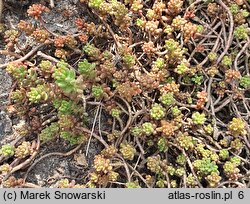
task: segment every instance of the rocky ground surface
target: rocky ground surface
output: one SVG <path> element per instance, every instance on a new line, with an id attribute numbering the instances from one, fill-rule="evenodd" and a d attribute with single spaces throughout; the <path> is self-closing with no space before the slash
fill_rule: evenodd
<path id="1" fill-rule="evenodd" d="M 49 153 L 61 153 L 69 151 L 72 147 L 64 144 L 56 143 L 44 146 L 39 153 L 36 160 L 34 161 L 35 165 L 33 165 L 31 170 L 28 175 L 27 181 L 42 186 L 53 186 L 59 179 L 66 178 L 74 179 L 79 183 L 88 172 L 91 167 L 91 161 L 93 161 L 94 155 L 101 150 L 95 142 L 90 144 L 88 157 L 84 157 L 86 150 L 86 145 L 79 150 L 79 154 L 72 156 L 64 157 L 51 154 Z M 20 120 L 19 118 L 11 118 L 6 109 L 11 91 L 12 81 L 11 77 L 7 74 L 5 70 L 0 69 L 0 144 L 4 144 L 13 140 L 16 139 L 16 134 L 14 133 L 13 126 L 17 124 Z M 2 20 L 6 27 L 10 27 L 15 28 L 18 22 L 22 19 L 24 20 L 28 18 L 26 11 L 28 7 L 34 3 L 40 2 L 42 1 L 26 1 L 18 2 L 10 0 L 5 2 Z M 72 19 L 63 17 L 56 12 L 50 12 L 44 19 L 46 22 L 49 30 L 53 32 L 65 32 L 74 33 L 76 28 L 72 23 Z M 57 1 L 54 10 L 60 12 L 64 11 L 83 12 L 78 10 L 77 11 L 75 4 L 79 1 L 75 0 L 65 0 L 63 1 Z M 16 174 L 17 177 L 22 177 L 27 173 L 27 169 L 24 170 Z M 4 63 L 9 60 L 2 56 L 0 54 L 0 64 Z M 43 159 L 36 163 L 37 160 L 47 154 L 49 155 Z M 3 39 L 0 39 L 0 49 L 2 44 Z"/>
<path id="2" fill-rule="evenodd" d="M 5 71 L 0 69 L 0 141 L 12 132 L 12 124 L 11 120 L 8 116 L 5 109 L 8 102 L 8 97 L 11 86 L 12 81 L 10 77 Z"/>
<path id="3" fill-rule="evenodd" d="M 168 0 L 170 1 L 150 0 L 145 1 L 55 0 L 55 7 L 51 7 L 50 0 L 5 0 L 0 27 L 0 54 L 0 67 L 6 67 L 13 78 L 9 76 L 4 69 L 0 70 L 0 174 L 0 187 L 24 187 L 28 183 L 30 187 L 125 187 L 132 188 L 145 187 L 176 188 L 185 187 L 250 188 L 250 133 L 249 122 L 250 114 L 249 27 L 250 6 L 249 1 L 228 0 L 200 1 Z"/>

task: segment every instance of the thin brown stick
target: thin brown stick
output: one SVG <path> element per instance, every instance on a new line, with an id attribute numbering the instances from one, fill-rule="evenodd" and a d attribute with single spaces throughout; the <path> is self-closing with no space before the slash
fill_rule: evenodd
<path id="1" fill-rule="evenodd" d="M 224 50 L 218 58 L 216 63 L 218 64 L 223 58 L 226 54 L 232 43 L 233 39 L 233 33 L 234 23 L 233 16 L 229 8 L 224 4 L 222 0 L 217 0 L 218 4 L 219 4 L 225 9 L 229 16 L 229 20 L 230 24 L 229 29 L 228 39 Z"/>
<path id="2" fill-rule="evenodd" d="M 18 63 L 22 62 L 26 60 L 36 53 L 40 48 L 44 46 L 44 44 L 41 44 L 35 47 L 29 52 L 24 56 L 20 58 L 17 60 L 9 62 L 4 64 L 0 64 L 0 68 L 6 68 L 7 65 L 11 63 Z"/>

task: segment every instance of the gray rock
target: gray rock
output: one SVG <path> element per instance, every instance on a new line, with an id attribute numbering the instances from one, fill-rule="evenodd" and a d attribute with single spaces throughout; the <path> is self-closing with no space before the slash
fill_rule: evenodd
<path id="1" fill-rule="evenodd" d="M 8 101 L 8 97 L 12 81 L 10 77 L 6 72 L 5 70 L 0 69 L 0 140 L 7 134 L 11 133 L 12 129 L 12 124 L 11 120 L 6 113 L 5 110 L 6 105 Z"/>
<path id="2" fill-rule="evenodd" d="M 0 141 L 6 134 L 10 134 L 12 131 L 12 124 L 11 120 L 8 116 L 4 111 L 1 111 L 0 114 Z"/>

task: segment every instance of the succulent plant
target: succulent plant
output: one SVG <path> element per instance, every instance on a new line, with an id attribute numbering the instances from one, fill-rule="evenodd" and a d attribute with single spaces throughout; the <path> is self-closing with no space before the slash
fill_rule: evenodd
<path id="1" fill-rule="evenodd" d="M 184 154 L 179 154 L 177 157 L 176 161 L 179 165 L 184 166 L 186 163 L 186 158 Z"/>
<path id="2" fill-rule="evenodd" d="M 128 182 L 127 184 L 126 182 L 126 187 L 129 188 L 141 188 L 141 186 L 136 182 Z"/>
<path id="3" fill-rule="evenodd" d="M 144 124 L 143 122 L 141 129 L 144 134 L 148 136 L 152 134 L 153 134 L 154 130 L 155 129 L 153 124 L 149 122 L 145 122 Z"/>
<path id="4" fill-rule="evenodd" d="M 65 131 L 61 131 L 60 133 L 60 137 L 64 139 L 69 142 L 69 143 L 73 145 L 76 144 L 83 143 L 81 142 L 85 141 L 85 137 L 84 135 L 76 134 L 71 132 Z"/>
<path id="5" fill-rule="evenodd" d="M 86 54 L 94 59 L 98 59 L 100 56 L 100 50 L 97 48 L 92 44 L 88 44 L 90 43 L 86 44 L 83 48 L 83 50 Z"/>
<path id="6" fill-rule="evenodd" d="M 92 86 L 92 95 L 98 100 L 100 100 L 103 96 L 104 92 L 102 87 L 101 86 L 97 86 L 96 85 Z"/>
<path id="7" fill-rule="evenodd" d="M 121 110 L 117 108 L 113 108 L 111 111 L 111 113 L 112 117 L 117 118 L 119 118 L 121 113 Z"/>
<path id="8" fill-rule="evenodd" d="M 31 102 L 37 102 L 35 103 L 42 101 L 46 101 L 48 98 L 49 97 L 47 91 L 46 92 L 47 87 L 44 85 L 38 85 L 35 87 L 31 87 L 29 93 L 28 91 L 27 96 Z"/>
<path id="9" fill-rule="evenodd" d="M 174 93 L 163 93 L 161 97 L 159 99 L 162 103 L 163 104 L 169 106 L 174 104 L 175 100 L 173 94 Z"/>
<path id="10" fill-rule="evenodd" d="M 0 154 L 4 156 L 8 156 L 9 157 L 14 155 L 15 151 L 15 147 L 9 144 L 6 144 L 2 146 L 0 150 Z"/>
<path id="11" fill-rule="evenodd" d="M 195 75 L 191 78 L 192 82 L 198 85 L 201 85 L 203 80 L 203 76 L 201 75 L 196 75 L 198 74 Z"/>
<path id="12" fill-rule="evenodd" d="M 134 126 L 131 130 L 131 134 L 136 137 L 140 137 L 143 133 L 142 128 L 137 126 L 135 128 Z"/>
<path id="13" fill-rule="evenodd" d="M 239 151 L 243 148 L 243 144 L 242 141 L 238 138 L 234 139 L 236 140 L 231 141 L 230 146 L 234 151 L 237 150 L 235 151 Z"/>
<path id="14" fill-rule="evenodd" d="M 180 109 L 176 106 L 175 106 L 171 108 L 172 113 L 174 117 L 175 117 L 181 114 L 181 113 Z"/>
<path id="15" fill-rule="evenodd" d="M 240 118 L 233 118 L 231 122 L 229 124 L 228 129 L 230 133 L 234 136 L 240 136 L 240 135 L 242 136 L 246 134 L 245 126 L 245 122 Z"/>
<path id="16" fill-rule="evenodd" d="M 33 4 L 33 5 L 29 7 L 27 11 L 28 15 L 35 18 L 36 19 L 40 18 L 42 13 L 45 12 L 49 11 L 48 10 L 48 8 L 41 4 Z"/>
<path id="17" fill-rule="evenodd" d="M 215 162 L 212 161 L 208 158 L 204 158 L 200 160 L 195 160 L 193 163 L 194 168 L 196 169 L 199 174 L 206 176 L 212 173 L 218 173 L 218 167 L 215 163 Z"/>
<path id="18" fill-rule="evenodd" d="M 189 70 L 188 65 L 187 67 L 186 63 L 182 62 L 183 63 L 179 64 L 175 70 L 175 72 L 181 75 L 182 75 L 188 72 Z"/>
<path id="19" fill-rule="evenodd" d="M 195 143 L 192 137 L 190 136 L 186 133 L 183 134 L 180 134 L 176 139 L 179 146 L 186 150 L 193 149 L 195 146 L 194 147 Z"/>
<path id="20" fill-rule="evenodd" d="M 58 63 L 57 64 L 57 68 L 56 68 L 54 73 L 53 76 L 55 80 L 55 82 L 61 89 L 67 93 L 75 92 L 77 89 L 77 87 L 76 74 L 74 70 L 69 69 L 67 63 L 66 63 L 62 61 Z"/>
<path id="21" fill-rule="evenodd" d="M 0 171 L 2 175 L 6 174 L 10 172 L 12 168 L 11 167 L 9 164 L 4 164 L 0 166 Z"/>
<path id="22" fill-rule="evenodd" d="M 223 164 L 223 168 L 224 172 L 227 176 L 232 178 L 232 180 L 237 180 L 238 178 L 239 177 L 243 175 L 240 174 L 240 170 L 236 167 L 240 165 L 240 159 L 235 157 L 234 157 L 229 160 L 231 161 L 226 161 L 224 165 Z"/>
<path id="23" fill-rule="evenodd" d="M 89 63 L 87 59 L 84 59 L 84 60 L 78 63 L 78 69 L 81 74 L 88 78 L 93 79 L 96 75 L 96 64 L 94 63 Z"/>
<path id="24" fill-rule="evenodd" d="M 219 156 L 222 160 L 227 160 L 225 159 L 229 158 L 229 151 L 225 149 L 222 149 L 221 151 L 220 149 Z"/>
<path id="25" fill-rule="evenodd" d="M 46 73 L 51 74 L 53 73 L 55 68 L 52 63 L 48 60 L 42 60 L 39 65 L 39 69 L 40 68 L 42 72 Z"/>
<path id="26" fill-rule="evenodd" d="M 42 130 L 40 134 L 39 134 L 41 141 L 46 142 L 51 140 L 55 138 L 59 132 L 59 127 L 58 123 L 54 122 L 56 123 L 53 123 L 49 126 Z"/>
<path id="27" fill-rule="evenodd" d="M 224 56 L 221 63 L 225 66 L 231 66 L 232 65 L 232 61 L 231 57 L 226 55 L 227 56 Z"/>
<path id="28" fill-rule="evenodd" d="M 160 152 L 165 152 L 167 149 L 167 142 L 165 137 L 161 137 L 161 139 L 160 137 L 157 143 L 158 149 Z"/>
<path id="29" fill-rule="evenodd" d="M 240 85 L 245 89 L 246 89 L 250 88 L 250 76 L 247 75 L 240 78 Z"/>
<path id="30" fill-rule="evenodd" d="M 157 173 L 158 174 L 162 172 L 162 169 L 160 165 L 161 165 L 161 161 L 159 156 L 151 156 L 153 157 L 148 157 L 147 160 L 147 168 L 154 173 Z"/>
<path id="31" fill-rule="evenodd" d="M 124 64 L 130 68 L 135 64 L 135 57 L 134 56 L 130 54 L 127 54 L 122 57 Z"/>
<path id="32" fill-rule="evenodd" d="M 134 146 L 128 143 L 122 143 L 120 146 L 120 151 L 122 154 L 124 158 L 125 159 L 129 160 L 133 160 L 136 152 L 136 149 L 133 147 Z"/>
<path id="33" fill-rule="evenodd" d="M 220 175 L 219 177 L 219 173 L 215 172 L 212 172 L 211 174 L 206 177 L 206 179 L 209 185 L 209 187 L 213 187 L 212 188 L 217 186 L 221 180 L 222 179 Z"/>
<path id="34" fill-rule="evenodd" d="M 237 14 L 239 11 L 239 6 L 237 4 L 233 3 L 229 5 L 231 6 L 229 8 L 232 13 L 233 14 Z"/>
<path id="35" fill-rule="evenodd" d="M 94 161 L 94 167 L 97 172 L 102 172 L 106 174 L 106 173 L 110 172 L 113 168 L 112 168 L 110 160 L 105 158 L 101 155 L 96 155 Z"/>
<path id="36" fill-rule="evenodd" d="M 240 40 L 245 40 L 247 39 L 249 35 L 248 31 L 248 27 L 245 23 L 244 25 L 241 25 L 235 28 L 234 34 L 236 38 L 238 38 Z"/>
<path id="37" fill-rule="evenodd" d="M 92 8 L 98 8 L 96 9 L 100 8 L 101 4 L 102 6 L 103 0 L 89 0 L 88 3 L 88 5 Z"/>
<path id="38" fill-rule="evenodd" d="M 204 113 L 194 112 L 192 115 L 192 120 L 194 124 L 199 125 L 203 125 L 205 123 L 206 119 L 206 118 Z"/>
<path id="39" fill-rule="evenodd" d="M 27 66 L 21 63 L 19 64 L 11 63 L 10 62 L 6 68 L 6 71 L 10 74 L 17 79 L 23 81 L 21 80 L 25 80 L 23 79 L 28 75 Z"/>
<path id="40" fill-rule="evenodd" d="M 165 109 L 159 104 L 155 103 L 154 105 L 153 103 L 151 110 L 150 109 L 150 114 L 152 118 L 158 120 L 162 119 L 165 115 Z"/>
<path id="41" fill-rule="evenodd" d="M 74 106 L 74 102 L 72 101 L 62 100 L 61 99 L 60 104 L 58 107 L 59 112 L 62 114 L 71 114 L 73 112 Z"/>
<path id="42" fill-rule="evenodd" d="M 21 122 L 13 126 L 13 136 L 19 136 L 12 143 L 6 144 L 7 138 L 1 142 L 0 155 L 0 170 L 3 187 L 21 187 L 27 183 L 9 174 L 13 172 L 19 174 L 15 169 L 29 169 L 32 164 L 33 158 L 49 145 L 48 151 L 54 151 L 54 143 L 59 142 L 69 150 L 66 155 L 74 153 L 74 162 L 77 168 L 85 168 L 86 161 L 81 151 L 75 152 L 81 145 L 88 141 L 86 153 L 91 153 L 92 143 L 96 143 L 99 154 L 88 158 L 93 167 L 78 185 L 78 180 L 60 179 L 55 186 L 62 188 L 92 188 L 123 187 L 129 188 L 152 187 L 166 188 L 199 187 L 240 187 L 249 181 L 249 165 L 245 161 L 248 150 L 248 99 L 250 84 L 248 51 L 249 39 L 249 16 L 248 5 L 250 0 L 218 1 L 211 0 L 195 1 L 171 0 L 167 1 L 117 0 L 81 0 L 76 4 L 63 5 L 62 10 L 51 5 L 51 13 L 45 15 L 49 10 L 46 6 L 28 1 L 19 1 L 28 6 L 28 18 L 21 20 L 17 25 L 9 23 L 0 24 L 0 31 L 3 38 L 0 52 L 3 56 L 4 63 L 0 65 L 11 75 L 13 82 L 9 97 L 0 93 L 0 100 L 6 108 L 11 119 L 21 118 Z M 48 20 L 56 14 L 62 15 L 60 21 L 72 26 L 54 29 Z M 93 110 L 98 106 L 98 118 L 93 118 Z M 82 18 L 81 10 L 86 7 L 88 15 Z M 15 143 L 19 138 L 23 141 Z M 67 148 L 72 145 L 77 147 Z"/>
<path id="43" fill-rule="evenodd" d="M 194 176 L 191 174 L 189 174 L 187 178 L 187 185 L 191 187 L 195 187 L 197 184 L 197 183 Z"/>
<path id="44" fill-rule="evenodd" d="M 208 55 L 209 60 L 214 61 L 217 59 L 217 54 L 214 52 L 210 52 Z"/>
<path id="45" fill-rule="evenodd" d="M 29 142 L 24 141 L 24 142 L 15 149 L 15 157 L 20 158 L 24 158 L 32 154 L 32 152 L 31 143 Z"/>
<path id="46" fill-rule="evenodd" d="M 165 66 L 165 60 L 162 58 L 157 58 L 155 62 L 154 60 L 153 67 L 154 67 L 158 69 L 163 69 Z"/>

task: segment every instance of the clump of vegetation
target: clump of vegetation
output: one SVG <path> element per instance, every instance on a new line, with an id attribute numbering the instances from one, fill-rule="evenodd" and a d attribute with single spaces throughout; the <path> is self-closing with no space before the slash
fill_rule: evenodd
<path id="1" fill-rule="evenodd" d="M 18 187 L 28 185 L 26 180 L 30 171 L 36 164 L 45 152 L 52 151 L 59 146 L 65 148 L 65 152 L 55 154 L 62 156 L 74 155 L 77 167 L 87 165 L 88 170 L 82 170 L 84 179 L 75 181 L 70 178 L 57 180 L 52 186 L 62 188 L 82 188 L 105 187 L 141 188 L 224 187 L 249 187 L 249 134 L 249 91 L 250 85 L 249 68 L 249 13 L 246 9 L 250 7 L 249 1 L 197 1 L 171 0 L 167 1 L 153 0 L 146 1 L 136 0 L 129 1 L 107 0 L 81 0 L 76 3 L 65 0 L 68 9 L 62 8 L 61 1 L 55 1 L 55 8 L 51 8 L 43 1 L 28 5 L 27 17 L 15 25 L 0 26 L 3 43 L 1 54 L 6 55 L 5 64 L 0 65 L 13 77 L 13 85 L 6 109 L 13 118 L 21 118 L 24 122 L 12 128 L 18 139 L 7 142 L 0 147 L 0 169 L 1 185 L 5 187 Z M 47 19 L 54 11 L 73 28 L 53 28 Z M 88 155 L 93 142 L 98 148 L 92 162 L 90 157 L 84 162 L 83 153 Z M 14 172 L 29 169 L 24 177 Z"/>

